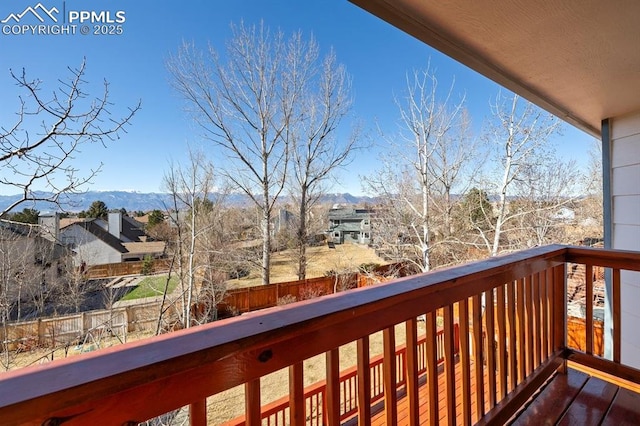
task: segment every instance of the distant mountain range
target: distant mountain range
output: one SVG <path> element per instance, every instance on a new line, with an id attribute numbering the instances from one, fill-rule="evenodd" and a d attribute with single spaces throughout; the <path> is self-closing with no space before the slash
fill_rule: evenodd
<path id="1" fill-rule="evenodd" d="M 93 201 L 103 201 L 109 209 L 125 208 L 128 212 L 139 211 L 147 211 L 155 209 L 163 210 L 172 205 L 171 195 L 164 193 L 145 193 L 122 191 L 90 191 L 85 193 L 69 195 L 64 207 L 65 211 L 76 212 L 88 209 Z M 320 201 L 327 204 L 374 204 L 377 200 L 373 197 L 355 196 L 348 193 L 325 194 Z M 20 211 L 24 208 L 35 208 L 41 212 L 56 211 L 61 210 L 57 206 L 43 202 L 27 202 L 18 206 L 16 211 Z M 230 205 L 241 206 L 249 206 L 251 202 L 245 194 L 232 194 L 227 197 L 227 201 Z M 0 211 L 20 198 L 20 195 L 6 196 L 0 195 Z"/>

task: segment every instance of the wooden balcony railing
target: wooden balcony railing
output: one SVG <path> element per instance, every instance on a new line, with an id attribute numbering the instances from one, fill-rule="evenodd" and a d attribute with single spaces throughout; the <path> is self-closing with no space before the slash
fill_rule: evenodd
<path id="1" fill-rule="evenodd" d="M 324 402 L 326 401 L 327 383 L 325 379 L 305 388 L 304 396 L 307 420 L 307 425 L 311 426 L 327 424 L 327 413 Z M 340 397 L 340 421 L 342 422 L 357 414 L 357 367 L 353 366 L 341 372 L 339 377 Z M 269 426 L 283 426 L 289 424 L 289 395 L 262 407 L 261 418 Z M 384 356 L 380 355 L 371 359 L 369 367 L 371 386 L 371 404 L 375 404 L 384 397 L 383 379 L 384 363 Z M 396 391 L 401 390 L 406 384 L 406 376 L 407 348 L 405 344 L 396 348 Z M 426 335 L 417 341 L 418 369 L 418 375 L 426 373 Z M 444 329 L 436 332 L 437 364 L 444 363 Z M 247 423 L 244 415 L 226 423 L 222 426 L 243 426 Z M 459 352 L 458 339 L 459 328 L 458 324 L 454 324 L 454 355 Z"/>
<path id="2" fill-rule="evenodd" d="M 372 415 L 369 335 L 382 330 L 384 343 L 382 370 L 384 415 L 388 424 L 398 424 L 398 401 L 408 404 L 407 424 L 436 424 L 441 418 L 450 423 L 504 423 L 568 359 L 640 384 L 640 371 L 621 363 L 621 270 L 640 271 L 640 253 L 553 245 L 504 256 L 266 310 L 42 365 L 0 374 L 0 419 L 7 424 L 134 424 L 188 405 L 191 425 L 207 425 L 207 413 L 217 408 L 206 404 L 207 397 L 244 384 L 246 425 L 261 425 L 260 377 L 286 367 L 289 371 L 289 422 L 293 425 L 306 424 L 303 378 L 303 360 L 324 353 L 326 357 L 326 425 L 341 424 L 339 346 L 356 341 L 357 351 L 356 421 L 367 425 Z M 592 304 L 586 303 L 585 351 L 569 347 L 566 335 L 566 262 L 585 264 L 587 300 L 593 300 L 590 268 L 597 266 L 611 269 L 612 283 L 613 339 L 611 361 L 594 355 Z M 419 401 L 418 315 L 426 315 L 425 361 L 429 401 Z M 395 355 L 397 323 L 406 327 L 406 360 L 401 368 Z M 438 312 L 442 312 L 444 361 L 440 367 L 437 362 L 436 323 Z M 395 390 L 400 370 L 406 375 L 402 394 Z M 441 367 L 445 378 L 444 385 L 435 380 Z M 454 323 L 459 323 L 459 337 L 454 333 Z M 461 391 L 456 391 L 455 380 L 461 382 Z M 458 341 L 459 356 L 453 355 Z"/>

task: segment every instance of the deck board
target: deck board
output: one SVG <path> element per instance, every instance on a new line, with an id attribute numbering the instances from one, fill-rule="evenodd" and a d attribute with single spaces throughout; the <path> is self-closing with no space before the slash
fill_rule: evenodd
<path id="1" fill-rule="evenodd" d="M 603 426 L 632 425 L 636 425 L 640 424 L 640 395 L 624 388 L 620 388 L 614 400 L 610 409 L 602 423 Z"/>
<path id="2" fill-rule="evenodd" d="M 562 426 L 595 424 L 599 424 L 602 421 L 618 391 L 618 387 L 601 379 L 590 377 L 588 381 L 565 413 L 558 424 Z"/>
<path id="3" fill-rule="evenodd" d="M 557 375 L 526 408 L 524 412 L 512 423 L 518 426 L 522 425 L 535 424 L 534 419 L 540 419 L 540 425 L 554 425 L 561 417 L 586 383 L 589 376 L 584 373 L 571 370 L 571 374 Z"/>
<path id="4" fill-rule="evenodd" d="M 512 425 L 622 425 L 640 425 L 640 394 L 601 379 L 570 368 L 567 374 L 556 373 L 545 386 L 521 411 L 511 422 Z M 428 388 L 424 378 L 421 378 L 419 391 L 419 424 L 424 425 L 428 424 L 429 406 Z M 445 373 L 441 370 L 438 377 L 439 395 L 439 424 L 447 424 L 446 390 Z M 461 398 L 462 388 L 460 363 L 456 363 L 455 376 L 456 390 L 456 424 L 461 424 L 462 418 Z M 398 396 L 397 415 L 397 425 L 402 426 L 409 424 L 408 405 L 406 398 L 401 392 Z M 379 404 L 372 412 L 371 425 L 376 426 L 386 425 L 384 404 Z M 476 403 L 472 403 L 472 420 L 477 420 Z M 489 395 L 485 385 L 484 407 L 488 407 Z M 471 391 L 473 396 L 476 390 L 475 381 L 471 379 Z M 484 369 L 485 383 L 488 381 L 486 365 Z"/>
<path id="5" fill-rule="evenodd" d="M 439 410 L 438 424 L 446 424 L 448 419 L 446 399 L 446 379 L 445 372 L 440 367 L 438 376 L 439 402 L 438 406 Z M 429 408 L 429 404 L 428 387 L 424 378 L 420 380 L 419 397 L 419 416 L 420 424 L 428 424 Z M 455 366 L 456 424 L 461 424 L 462 420 L 462 375 L 460 363 L 456 361 Z M 404 397 L 398 399 L 398 425 L 408 425 L 409 418 L 408 411 L 408 403 Z M 379 405 L 377 410 L 372 410 L 371 425 L 373 426 L 386 425 L 384 409 L 384 405 Z M 475 381 L 471 379 L 471 394 L 474 395 L 476 390 Z M 471 413 L 472 419 L 476 419 L 476 407 L 473 403 Z M 488 395 L 485 390 L 485 407 L 488 403 Z"/>

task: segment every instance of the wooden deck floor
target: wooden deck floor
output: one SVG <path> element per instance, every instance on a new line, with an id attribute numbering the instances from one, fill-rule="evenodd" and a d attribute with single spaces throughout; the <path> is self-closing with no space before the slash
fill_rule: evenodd
<path id="1" fill-rule="evenodd" d="M 640 425 L 640 394 L 628 389 L 576 370 L 569 368 L 567 374 L 556 373 L 529 403 L 519 412 L 510 424 L 514 425 Z M 441 371 L 439 375 L 439 424 L 447 424 L 447 413 L 445 401 L 446 387 L 444 375 Z M 420 388 L 420 424 L 428 424 L 428 388 L 423 384 Z M 407 398 L 398 396 L 398 425 L 408 425 L 408 409 Z M 371 423 L 372 426 L 386 425 L 386 415 L 383 402 L 374 407 Z M 461 375 L 456 370 L 456 424 L 462 424 L 462 417 L 460 405 L 461 397 Z M 472 422 L 477 421 L 476 405 L 472 403 Z M 475 386 L 472 379 L 471 393 L 475 393 Z M 488 395 L 485 390 L 485 407 L 487 407 Z"/>
<path id="2" fill-rule="evenodd" d="M 440 371 L 438 378 L 439 400 L 439 424 L 447 424 L 446 388 L 446 381 L 444 372 Z M 420 422 L 427 425 L 429 417 L 429 405 L 428 388 L 424 382 L 424 377 L 421 381 L 419 400 L 420 412 Z M 461 400 L 462 396 L 462 390 L 460 366 L 458 362 L 456 365 L 456 414 L 457 412 L 456 424 L 462 424 Z M 398 396 L 398 408 L 397 425 L 409 425 L 407 398 Z M 372 411 L 371 426 L 377 426 L 386 425 L 386 414 L 384 409 L 384 405 L 381 401 L 377 406 L 374 406 Z M 477 417 L 476 405 L 472 404 L 472 421 L 476 421 Z M 474 380 L 471 380 L 471 392 L 473 396 L 476 391 Z M 485 406 L 488 402 L 488 394 L 485 390 Z M 470 367 L 473 371 L 473 362 Z M 487 390 L 487 384 L 484 389 Z"/>
<path id="3" fill-rule="evenodd" d="M 625 388 L 579 371 L 569 369 L 567 374 L 556 374 L 553 378 L 525 408 L 512 424 L 517 425 L 528 425 L 532 424 L 541 425 L 640 425 L 640 394 Z"/>

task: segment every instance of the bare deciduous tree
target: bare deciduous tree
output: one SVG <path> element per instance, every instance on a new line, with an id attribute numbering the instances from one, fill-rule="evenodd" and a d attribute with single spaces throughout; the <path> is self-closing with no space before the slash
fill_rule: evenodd
<path id="1" fill-rule="evenodd" d="M 185 328 L 190 327 L 194 319 L 192 309 L 196 302 L 201 302 L 210 309 L 215 309 L 215 304 L 224 292 L 224 279 L 218 279 L 214 268 L 221 262 L 215 258 L 222 252 L 221 246 L 224 234 L 224 224 L 221 219 L 224 191 L 214 193 L 216 181 L 213 165 L 207 161 L 202 153 L 190 151 L 188 167 L 172 166 L 165 177 L 165 185 L 174 200 L 174 211 L 172 219 L 177 230 L 174 254 L 177 260 L 179 284 L 181 288 L 180 306 L 181 326 Z"/>
<path id="2" fill-rule="evenodd" d="M 602 168 L 602 147 L 599 141 L 594 141 L 589 151 L 589 162 L 582 191 L 585 196 L 585 198 L 577 202 L 578 212 L 577 216 L 581 218 L 580 230 L 583 234 L 581 238 L 588 237 L 597 239 L 603 237 L 603 191 Z"/>
<path id="3" fill-rule="evenodd" d="M 496 174 L 492 187 L 497 198 L 491 230 L 477 229 L 488 252 L 492 257 L 504 250 L 517 249 L 545 242 L 550 223 L 550 216 L 560 207 L 570 202 L 574 187 L 578 179 L 578 173 L 573 163 L 563 163 L 553 155 L 550 145 L 550 138 L 559 132 L 561 123 L 559 119 L 514 95 L 506 97 L 499 93 L 492 107 L 493 118 L 488 128 L 486 138 L 494 145 L 496 154 L 493 158 Z M 520 238 L 524 229 L 534 230 L 535 235 L 524 238 Z M 521 241 L 512 246 L 503 241 L 510 236 L 512 241 Z"/>
<path id="4" fill-rule="evenodd" d="M 289 130 L 308 70 L 304 65 L 307 59 L 301 35 L 296 33 L 287 41 L 281 32 L 271 33 L 264 25 L 249 27 L 242 25 L 232 27 L 232 38 L 228 43 L 223 62 L 216 51 L 210 47 L 207 53 L 201 52 L 192 45 L 184 44 L 176 55 L 172 56 L 167 63 L 174 87 L 184 97 L 196 123 L 203 130 L 203 137 L 219 148 L 225 157 L 224 175 L 238 188 L 248 196 L 259 209 L 262 240 L 262 284 L 269 284 L 271 240 L 270 224 L 275 204 L 285 185 L 287 170 L 290 136 Z"/>
<path id="5" fill-rule="evenodd" d="M 2 221 L 0 225 L 0 323 L 2 327 L 0 342 L 0 365 L 7 370 L 12 362 L 12 357 L 9 353 L 10 346 L 18 336 L 12 336 L 8 326 L 11 321 L 18 321 L 28 318 L 35 318 L 56 309 L 63 300 L 60 296 L 62 280 L 55 266 L 55 246 L 50 242 L 39 237 L 37 226 L 12 222 Z M 23 336 L 27 340 L 30 336 Z"/>
<path id="6" fill-rule="evenodd" d="M 71 162 L 86 144 L 102 144 L 118 138 L 140 108 L 139 103 L 121 117 L 112 118 L 109 85 L 105 80 L 102 94 L 98 97 L 92 97 L 85 90 L 85 61 L 78 68 L 69 68 L 70 77 L 59 80 L 60 86 L 49 96 L 44 95 L 43 82 L 37 79 L 31 80 L 23 69 L 21 73 L 10 73 L 19 89 L 24 90 L 25 95 L 19 97 L 19 104 L 15 120 L 8 124 L 0 124 L 0 188 L 4 191 L 14 191 L 20 194 L 19 198 L 0 212 L 0 217 L 26 201 L 45 201 L 61 203 L 65 194 L 77 192 L 97 174 L 101 167 L 80 171 Z"/>
<path id="7" fill-rule="evenodd" d="M 365 182 L 371 192 L 380 196 L 383 202 L 376 215 L 376 227 L 373 231 L 373 237 L 381 248 L 394 251 L 397 256 L 394 260 L 406 260 L 412 262 L 418 270 L 425 272 L 430 270 L 434 217 L 440 212 L 443 217 L 443 225 L 437 227 L 447 236 L 451 229 L 452 205 L 451 193 L 459 184 L 464 174 L 468 172 L 473 150 L 469 136 L 469 119 L 464 107 L 464 98 L 454 104 L 451 100 L 453 85 L 443 99 L 438 97 L 436 76 L 428 70 L 407 75 L 407 95 L 405 99 L 397 102 L 401 116 L 401 133 L 389 142 L 394 148 L 395 155 L 385 159 L 383 169 L 374 177 L 365 178 Z"/>
<path id="8" fill-rule="evenodd" d="M 306 248 L 309 243 L 309 216 L 313 207 L 323 192 L 322 185 L 335 169 L 347 163 L 352 152 L 358 145 L 358 132 L 354 131 L 346 140 L 341 141 L 337 133 L 339 126 L 349 111 L 351 106 L 349 78 L 344 67 L 336 62 L 335 54 L 331 52 L 319 63 L 318 45 L 312 39 L 308 44 L 299 46 L 307 53 L 299 52 L 295 54 L 306 57 L 302 65 L 308 69 L 306 81 L 302 82 L 302 94 L 299 102 L 295 106 L 296 113 L 289 128 L 291 146 L 292 180 L 290 192 L 292 198 L 298 207 L 297 229 L 295 239 L 298 280 L 306 279 L 307 256 Z"/>

